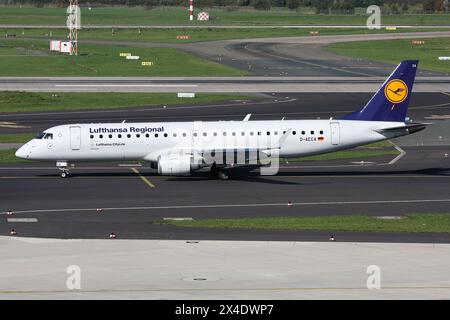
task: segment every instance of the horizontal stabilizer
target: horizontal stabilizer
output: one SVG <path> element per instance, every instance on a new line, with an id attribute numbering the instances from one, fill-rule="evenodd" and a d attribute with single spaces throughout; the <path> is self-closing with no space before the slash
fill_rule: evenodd
<path id="1" fill-rule="evenodd" d="M 399 133 L 410 134 L 423 130 L 427 125 L 431 125 L 431 123 L 410 123 L 412 124 L 407 124 L 403 126 L 384 128 L 380 129 L 376 129 L 375 131 L 381 133 Z"/>

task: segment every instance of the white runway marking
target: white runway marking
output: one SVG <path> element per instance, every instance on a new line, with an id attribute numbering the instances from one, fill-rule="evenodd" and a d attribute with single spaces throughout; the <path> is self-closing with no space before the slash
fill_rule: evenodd
<path id="1" fill-rule="evenodd" d="M 7 222 L 12 223 L 33 223 L 38 222 L 38 219 L 36 218 L 9 218 L 8 217 Z"/>
<path id="2" fill-rule="evenodd" d="M 198 87 L 198 85 L 191 85 L 175 84 L 173 85 L 169 84 L 56 84 L 53 86 L 58 87 Z"/>
<path id="3" fill-rule="evenodd" d="M 287 207 L 287 202 L 281 203 L 260 203 L 238 204 L 222 204 L 200 205 L 189 205 L 167 206 L 151 206 L 129 207 L 110 207 L 102 208 L 103 211 L 148 210 L 179 209 L 213 209 L 224 208 L 267 207 L 273 207 L 277 206 L 282 207 Z M 337 206 L 340 205 L 365 205 L 388 204 L 415 203 L 429 203 L 450 202 L 450 199 L 406 199 L 404 200 L 380 200 L 358 201 L 335 201 L 313 202 L 292 202 L 292 206 L 315 206 L 326 205 L 324 206 L 333 205 Z M 30 213 L 40 213 L 63 212 L 85 212 L 89 211 L 96 212 L 98 208 L 60 208 L 58 209 L 43 209 L 14 211 L 15 214 Z M 0 215 L 4 215 L 8 212 L 0 212 Z"/>

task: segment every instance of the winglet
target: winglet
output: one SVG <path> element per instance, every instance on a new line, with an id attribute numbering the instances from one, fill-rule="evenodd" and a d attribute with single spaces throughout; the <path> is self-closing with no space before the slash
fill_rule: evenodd
<path id="1" fill-rule="evenodd" d="M 247 114 L 243 120 L 241 121 L 249 121 L 249 120 L 251 116 L 251 114 Z"/>

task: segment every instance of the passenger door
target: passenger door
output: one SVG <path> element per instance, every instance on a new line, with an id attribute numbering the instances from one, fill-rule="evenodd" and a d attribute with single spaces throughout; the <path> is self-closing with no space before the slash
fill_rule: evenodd
<path id="1" fill-rule="evenodd" d="M 70 146 L 72 150 L 80 150 L 81 148 L 81 127 L 77 126 L 71 126 L 70 129 Z"/>
<path id="2" fill-rule="evenodd" d="M 340 127 L 338 122 L 331 122 L 330 125 L 331 137 L 331 141 L 332 145 L 339 145 L 340 143 Z"/>

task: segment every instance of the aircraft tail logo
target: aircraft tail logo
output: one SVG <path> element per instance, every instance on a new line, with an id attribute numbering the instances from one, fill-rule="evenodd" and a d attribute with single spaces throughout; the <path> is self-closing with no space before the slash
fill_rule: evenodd
<path id="1" fill-rule="evenodd" d="M 347 120 L 380 121 L 404 122 L 406 117 L 410 98 L 416 74 L 418 63 L 416 60 L 408 60 L 401 62 L 371 99 L 362 109 L 344 116 L 342 119 Z"/>

